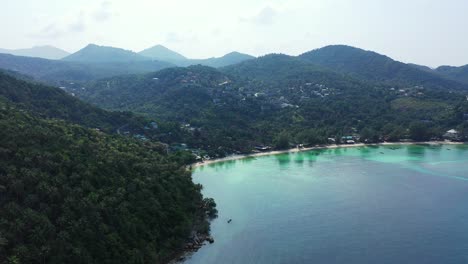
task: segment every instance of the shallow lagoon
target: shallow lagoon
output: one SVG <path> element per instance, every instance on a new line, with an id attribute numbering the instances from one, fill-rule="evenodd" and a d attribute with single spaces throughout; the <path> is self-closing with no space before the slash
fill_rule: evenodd
<path id="1" fill-rule="evenodd" d="M 284 263 L 468 263 L 468 145 L 446 145 L 430 146 L 412 145 L 408 146 L 386 146 L 328 149 L 228 161 L 197 168 L 193 176 L 195 182 L 204 184 L 204 196 L 216 198 L 220 217 L 212 222 L 212 234 L 215 239 L 215 244 L 205 246 L 184 262 L 192 264 L 245 263 L 267 264 Z"/>

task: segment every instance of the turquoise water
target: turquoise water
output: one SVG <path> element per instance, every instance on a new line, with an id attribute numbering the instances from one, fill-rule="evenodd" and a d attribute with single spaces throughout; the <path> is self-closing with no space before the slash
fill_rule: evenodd
<path id="1" fill-rule="evenodd" d="M 198 168 L 193 175 L 194 181 L 204 185 L 204 196 L 216 198 L 220 217 L 212 222 L 212 233 L 216 243 L 204 246 L 184 263 L 220 264 L 239 263 L 246 264 L 309 263 L 468 263 L 468 147 L 464 145 L 419 146 L 391 146 L 332 149 L 254 158 L 218 163 Z"/>

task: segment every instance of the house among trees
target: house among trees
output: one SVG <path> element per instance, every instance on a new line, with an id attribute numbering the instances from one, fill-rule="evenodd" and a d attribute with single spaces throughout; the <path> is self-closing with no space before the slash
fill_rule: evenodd
<path id="1" fill-rule="evenodd" d="M 137 140 L 148 141 L 148 138 L 145 136 L 141 134 L 137 134 L 133 136 L 135 137 L 133 138 L 139 139 Z"/>
<path id="2" fill-rule="evenodd" d="M 255 149 L 259 151 L 267 151 L 271 150 L 271 147 L 269 146 L 265 146 L 261 145 L 259 146 L 255 146 Z"/>
<path id="3" fill-rule="evenodd" d="M 173 144 L 170 146 L 170 150 L 175 152 L 178 151 L 184 151 L 188 150 L 188 145 L 185 143 L 177 143 L 179 144 L 175 143 L 177 144 Z"/>
<path id="4" fill-rule="evenodd" d="M 355 138 L 352 136 L 343 136 L 341 139 L 342 144 L 343 143 L 350 144 L 355 144 Z"/>
<path id="5" fill-rule="evenodd" d="M 158 124 L 154 121 L 153 121 L 149 123 L 150 127 L 154 129 L 157 129 L 158 128 Z"/>
<path id="6" fill-rule="evenodd" d="M 443 135 L 443 138 L 449 140 L 453 141 L 457 141 L 461 140 L 461 138 L 457 130 L 453 129 L 449 130 Z"/>
<path id="7" fill-rule="evenodd" d="M 153 121 L 148 124 L 148 125 L 143 128 L 147 130 L 152 129 L 158 129 L 158 124 L 154 121 Z"/>

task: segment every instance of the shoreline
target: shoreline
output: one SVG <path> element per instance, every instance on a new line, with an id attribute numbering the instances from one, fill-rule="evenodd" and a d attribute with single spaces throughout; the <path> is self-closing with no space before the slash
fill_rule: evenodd
<path id="1" fill-rule="evenodd" d="M 233 155 L 222 158 L 203 161 L 204 162 L 198 162 L 191 165 L 192 169 L 216 163 L 254 157 L 268 156 L 289 153 L 308 152 L 306 151 L 325 149 L 350 148 L 355 147 L 378 146 L 403 145 L 462 145 L 466 143 L 462 142 L 442 141 L 426 141 L 424 142 L 391 142 L 373 143 L 365 144 L 367 143 L 345 144 L 338 144 L 320 145 L 316 145 L 312 147 L 302 148 L 292 148 L 284 150 L 278 150 L 248 154 Z"/>
<path id="2" fill-rule="evenodd" d="M 234 155 L 229 156 L 222 158 L 204 161 L 205 162 L 198 162 L 189 166 L 193 172 L 196 168 L 212 164 L 228 161 L 238 160 L 247 158 L 277 155 L 281 154 L 290 153 L 294 153 L 305 152 L 313 150 L 333 149 L 344 148 L 366 147 L 369 146 L 390 146 L 427 145 L 463 145 L 468 143 L 463 142 L 441 141 L 427 141 L 423 142 L 389 142 L 373 143 L 339 144 L 317 145 L 311 147 L 303 148 L 292 148 L 284 150 L 278 150 L 248 154 Z M 190 251 L 192 250 L 183 249 L 179 253 L 174 255 L 175 257 L 167 264 L 179 264 L 183 263 L 192 254 L 198 250 Z M 206 243 L 202 243 L 201 246 L 202 246 Z"/>

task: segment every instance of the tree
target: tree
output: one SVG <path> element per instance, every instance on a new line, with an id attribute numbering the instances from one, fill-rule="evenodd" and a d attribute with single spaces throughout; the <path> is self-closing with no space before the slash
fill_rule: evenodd
<path id="1" fill-rule="evenodd" d="M 204 208 L 208 217 L 211 218 L 216 218 L 218 213 L 218 211 L 216 208 L 216 203 L 213 198 L 204 198 L 203 200 Z"/>
<path id="2" fill-rule="evenodd" d="M 368 143 L 374 143 L 379 141 L 379 135 L 375 130 L 368 128 L 366 128 L 362 130 L 360 134 L 361 141 Z"/>
<path id="3" fill-rule="evenodd" d="M 410 126 L 409 131 L 411 140 L 412 139 L 418 141 L 422 141 L 429 140 L 431 136 L 428 126 L 420 122 L 413 122 Z"/>
<path id="4" fill-rule="evenodd" d="M 286 131 L 282 131 L 276 138 L 274 144 L 276 149 L 286 149 L 290 147 L 290 135 Z"/>

